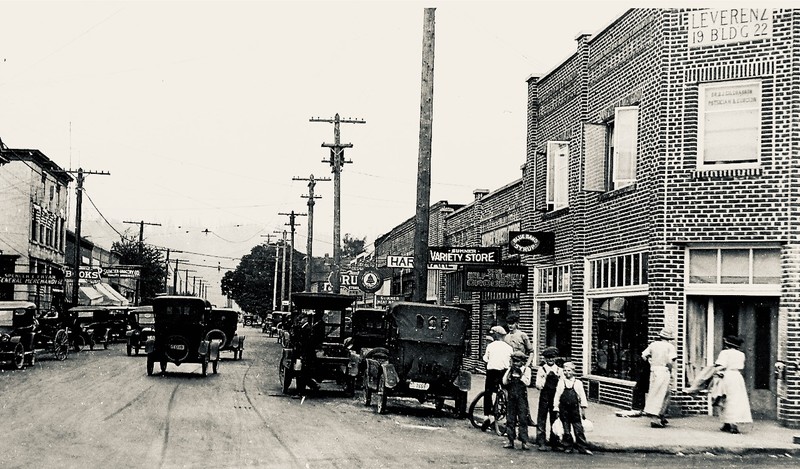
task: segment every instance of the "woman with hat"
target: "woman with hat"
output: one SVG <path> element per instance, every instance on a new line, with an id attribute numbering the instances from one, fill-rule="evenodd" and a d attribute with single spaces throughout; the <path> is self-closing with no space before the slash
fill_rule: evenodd
<path id="1" fill-rule="evenodd" d="M 650 363 L 650 375 L 649 390 L 645 404 L 644 413 L 652 417 L 651 428 L 664 428 L 668 423 L 665 417 L 666 411 L 669 404 L 670 386 L 674 364 L 677 358 L 677 351 L 675 347 L 670 341 L 675 339 L 672 331 L 665 327 L 659 332 L 657 340 L 653 341 L 642 353 L 642 357 Z"/>
<path id="2" fill-rule="evenodd" d="M 723 349 L 720 353 L 715 363 L 717 375 L 721 377 L 721 389 L 725 396 L 720 418 L 723 423 L 721 431 L 733 433 L 740 433 L 737 424 L 753 422 L 745 383 L 741 372 L 745 364 L 745 354 L 739 350 L 743 341 L 739 336 L 728 336 L 723 339 Z"/>

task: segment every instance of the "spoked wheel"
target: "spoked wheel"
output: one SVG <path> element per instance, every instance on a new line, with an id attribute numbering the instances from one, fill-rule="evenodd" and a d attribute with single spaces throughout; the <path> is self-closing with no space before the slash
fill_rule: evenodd
<path id="1" fill-rule="evenodd" d="M 369 386 L 369 379 L 365 372 L 363 388 L 364 390 L 364 405 L 367 406 L 371 406 L 372 392 Z"/>
<path id="2" fill-rule="evenodd" d="M 154 371 L 154 367 L 155 363 L 153 358 L 149 355 L 148 354 L 147 361 L 147 374 L 148 376 L 152 376 Z"/>
<path id="3" fill-rule="evenodd" d="M 496 394 L 496 399 L 494 405 L 494 416 L 495 418 L 493 427 L 495 432 L 498 436 L 503 436 L 506 432 L 506 422 L 508 398 L 507 391 L 503 389 Z"/>
<path id="4" fill-rule="evenodd" d="M 71 340 L 72 344 L 72 348 L 75 353 L 79 352 L 84 349 L 86 345 L 86 341 L 84 337 L 80 334 L 75 334 Z"/>
<path id="5" fill-rule="evenodd" d="M 377 392 L 378 396 L 377 410 L 379 414 L 385 414 L 387 411 L 387 389 L 385 385 L 385 377 L 381 374 L 379 380 Z"/>
<path id="6" fill-rule="evenodd" d="M 17 343 L 13 351 L 12 363 L 14 370 L 20 370 L 24 367 L 25 361 L 24 347 L 21 343 Z"/>
<path id="7" fill-rule="evenodd" d="M 285 359 L 281 359 L 279 366 L 279 378 L 281 383 L 282 389 L 282 394 L 288 394 L 292 379 L 291 369 L 289 370 Z"/>
<path id="8" fill-rule="evenodd" d="M 62 361 L 66 359 L 68 354 L 69 345 L 69 341 L 67 332 L 63 329 L 57 331 L 53 340 L 53 354 L 57 360 Z"/>
<path id="9" fill-rule="evenodd" d="M 474 399 L 469 406 L 468 413 L 469 419 L 474 428 L 481 428 L 484 421 L 485 416 L 487 415 L 484 406 L 484 398 L 486 391 L 481 391 Z"/>

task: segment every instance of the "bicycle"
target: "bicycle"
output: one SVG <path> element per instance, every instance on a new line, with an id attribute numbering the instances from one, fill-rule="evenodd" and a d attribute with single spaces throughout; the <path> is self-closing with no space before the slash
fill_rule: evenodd
<path id="1" fill-rule="evenodd" d="M 493 394 L 491 401 L 493 402 L 492 407 L 492 415 L 493 419 L 490 425 L 496 435 L 503 436 L 506 432 L 506 423 L 508 396 L 507 390 L 502 387 L 502 385 L 498 385 L 497 389 L 488 391 Z M 474 427 L 483 429 L 484 420 L 484 416 L 489 415 L 485 412 L 484 405 L 484 397 L 487 391 L 483 390 L 477 395 L 470 404 L 468 411 L 469 418 L 471 423 Z"/>

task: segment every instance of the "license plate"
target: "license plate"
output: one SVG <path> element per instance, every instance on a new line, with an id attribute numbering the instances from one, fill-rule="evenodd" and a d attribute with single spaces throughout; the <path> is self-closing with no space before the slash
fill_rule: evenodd
<path id="1" fill-rule="evenodd" d="M 428 384 L 430 383 L 417 382 L 413 382 L 413 381 L 409 383 L 409 387 L 410 389 L 421 390 L 428 390 L 430 385 Z"/>
<path id="2" fill-rule="evenodd" d="M 175 350 L 184 350 L 185 348 L 185 346 L 181 344 L 172 344 L 174 345 L 170 345 L 170 349 Z"/>

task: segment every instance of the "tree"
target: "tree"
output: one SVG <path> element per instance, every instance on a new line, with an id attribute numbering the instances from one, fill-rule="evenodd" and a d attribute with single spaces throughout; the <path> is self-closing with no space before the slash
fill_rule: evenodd
<path id="1" fill-rule="evenodd" d="M 141 249 L 138 241 L 123 239 L 121 242 L 113 242 L 111 250 L 120 256 L 119 264 L 126 265 L 140 265 L 139 292 L 139 300 L 140 304 L 148 304 L 155 295 L 164 291 L 164 280 L 166 273 L 165 263 L 161 251 L 154 247 L 145 243 L 141 243 Z"/>
<path id="2" fill-rule="evenodd" d="M 362 239 L 354 238 L 350 233 L 346 233 L 342 241 L 342 258 L 350 259 L 354 258 L 359 254 L 365 251 L 366 238 L 360 238 Z"/>
<path id="3" fill-rule="evenodd" d="M 250 254 L 243 256 L 235 270 L 226 272 L 222 279 L 221 286 L 223 293 L 230 296 L 244 311 L 264 317 L 266 313 L 272 310 L 274 291 L 275 258 L 278 254 L 278 298 L 280 298 L 280 289 L 283 284 L 281 276 L 282 254 L 280 250 L 276 250 L 274 246 L 256 245 L 251 250 Z M 292 282 L 294 292 L 302 291 L 305 283 L 305 259 L 302 253 L 294 251 L 293 259 Z M 288 251 L 286 257 L 287 263 L 290 257 Z"/>

